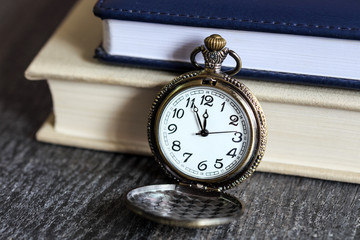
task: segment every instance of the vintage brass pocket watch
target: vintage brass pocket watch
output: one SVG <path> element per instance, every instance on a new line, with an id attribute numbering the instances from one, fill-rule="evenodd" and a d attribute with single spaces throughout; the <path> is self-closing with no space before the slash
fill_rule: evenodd
<path id="1" fill-rule="evenodd" d="M 240 71 L 241 67 L 240 57 L 233 51 L 225 47 L 226 41 L 220 35 L 214 34 L 205 39 L 205 44 L 195 49 L 191 55 L 191 63 L 200 70 L 190 72 L 180 75 L 162 89 L 156 98 L 152 106 L 148 121 L 148 136 L 150 147 L 157 161 L 169 176 L 175 179 L 180 184 L 154 185 L 137 188 L 127 193 L 126 200 L 128 206 L 135 212 L 157 222 L 188 227 L 200 227 L 227 223 L 238 218 L 243 213 L 243 204 L 235 198 L 222 192 L 241 183 L 253 173 L 263 157 L 265 149 L 267 132 L 264 114 L 258 101 L 246 86 L 231 76 Z M 228 54 L 236 60 L 236 68 L 227 72 L 221 72 L 221 65 Z M 195 56 L 201 52 L 205 60 L 205 68 L 201 67 L 195 60 Z"/>

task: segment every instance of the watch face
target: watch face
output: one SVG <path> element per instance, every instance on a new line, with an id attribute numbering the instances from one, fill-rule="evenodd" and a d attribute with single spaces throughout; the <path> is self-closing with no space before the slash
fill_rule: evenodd
<path id="1" fill-rule="evenodd" d="M 160 114 L 157 130 L 158 145 L 162 154 L 172 169 L 181 175 L 193 179 L 206 181 L 211 180 L 223 179 L 239 170 L 250 151 L 253 131 L 251 121 L 244 104 L 222 89 L 206 86 L 195 86 L 179 91 L 166 102 Z"/>

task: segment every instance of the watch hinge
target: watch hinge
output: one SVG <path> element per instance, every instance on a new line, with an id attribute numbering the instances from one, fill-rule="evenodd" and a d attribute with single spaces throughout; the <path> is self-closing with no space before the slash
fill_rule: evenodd
<path id="1" fill-rule="evenodd" d="M 205 78 L 204 80 L 203 78 L 202 84 L 205 84 L 215 86 L 217 82 L 215 79 L 209 78 Z"/>
<path id="2" fill-rule="evenodd" d="M 190 184 L 179 182 L 180 185 L 189 187 L 197 189 L 204 191 L 212 192 L 216 191 L 214 192 L 220 192 L 222 191 L 218 188 L 214 188 L 206 186 L 202 184 Z"/>

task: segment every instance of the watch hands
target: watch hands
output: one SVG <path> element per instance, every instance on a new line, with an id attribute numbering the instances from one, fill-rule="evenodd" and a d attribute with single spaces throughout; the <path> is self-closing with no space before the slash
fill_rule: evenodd
<path id="1" fill-rule="evenodd" d="M 203 128 L 198 112 L 198 108 L 194 105 L 193 107 L 193 111 L 195 112 L 197 119 L 199 125 L 202 130 Z"/>
<path id="2" fill-rule="evenodd" d="M 194 104 L 193 106 L 193 110 L 195 113 L 198 123 L 200 127 L 200 132 L 195 135 L 200 135 L 204 137 L 208 135 L 208 131 L 206 129 L 207 119 L 209 116 L 207 112 L 207 110 L 206 109 L 204 114 L 203 115 L 204 120 L 202 125 L 201 120 L 198 112 L 199 110 Z"/>
<path id="3" fill-rule="evenodd" d="M 229 133 L 234 133 L 238 131 L 220 131 L 218 132 L 207 132 L 207 134 L 214 134 Z M 195 135 L 202 135 L 201 131 L 200 133 L 196 133 Z"/>

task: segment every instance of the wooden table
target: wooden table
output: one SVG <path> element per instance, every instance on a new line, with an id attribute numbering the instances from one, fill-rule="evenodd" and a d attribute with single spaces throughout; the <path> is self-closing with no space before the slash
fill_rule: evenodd
<path id="1" fill-rule="evenodd" d="M 54 1 L 42 0 L 32 1 L 21 0 L 17 1 L 3 1 L 0 10 L 0 152 L 0 239 L 51 239 L 55 238 L 68 239 L 87 239 L 91 238 L 118 239 L 237 239 L 241 238 L 264 239 L 308 239 L 312 238 L 329 239 L 360 239 L 360 185 L 351 184 L 264 173 L 257 173 L 245 183 L 229 192 L 242 200 L 246 203 L 246 211 L 242 218 L 228 225 L 201 229 L 184 229 L 157 224 L 137 216 L 125 208 L 123 198 L 126 191 L 134 187 L 149 184 L 170 182 L 151 158 L 139 156 L 102 152 L 50 145 L 35 141 L 34 134 L 51 110 L 51 98 L 46 82 L 32 82 L 24 80 L 23 73 L 32 59 L 49 37 L 74 2 L 70 0 Z"/>

